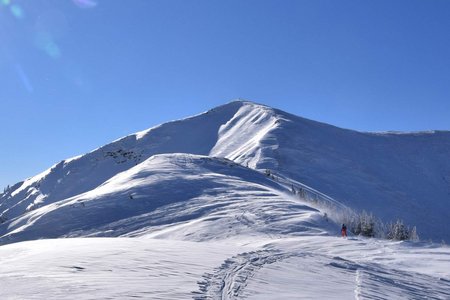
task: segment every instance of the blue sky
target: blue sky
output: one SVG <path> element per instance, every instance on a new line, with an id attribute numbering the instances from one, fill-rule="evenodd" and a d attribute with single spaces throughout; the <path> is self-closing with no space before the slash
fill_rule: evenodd
<path id="1" fill-rule="evenodd" d="M 305 117 L 342 127 L 365 131 L 450 129 L 450 0 L 423 1 L 407 0 L 400 1 L 248 0 L 157 0 L 0 0 L 0 157 L 0 186 L 11 184 L 42 171 L 60 160 L 87 152 L 122 136 L 171 120 L 196 114 L 239 97 L 272 106 Z"/>

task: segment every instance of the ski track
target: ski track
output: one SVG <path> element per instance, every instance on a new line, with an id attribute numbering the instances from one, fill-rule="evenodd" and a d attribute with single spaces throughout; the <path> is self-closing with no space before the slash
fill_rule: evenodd
<path id="1" fill-rule="evenodd" d="M 225 260 L 223 264 L 212 273 L 205 273 L 203 276 L 203 280 L 198 282 L 199 287 L 199 291 L 193 292 L 195 300 L 216 299 L 237 299 L 245 288 L 249 279 L 261 268 L 265 265 L 277 262 L 288 257 L 286 254 L 278 253 L 273 250 L 258 250 L 260 251 L 245 252 Z"/>
<path id="2" fill-rule="evenodd" d="M 239 254 L 225 260 L 221 266 L 215 269 L 213 273 L 205 273 L 202 280 L 198 281 L 199 290 L 192 292 L 194 300 L 220 299 L 227 300 L 250 298 L 258 299 L 262 295 L 245 293 L 247 285 L 251 284 L 255 276 L 261 269 L 284 262 L 291 259 L 299 259 L 312 264 L 320 262 L 322 268 L 328 268 L 327 273 L 334 273 L 348 277 L 354 276 L 355 280 L 354 295 L 355 299 L 450 299 L 450 281 L 443 278 L 435 277 L 423 274 L 394 269 L 375 263 L 358 263 L 341 258 L 307 252 L 283 252 L 279 250 L 259 250 Z M 294 299 L 310 299 L 309 295 L 299 295 Z M 327 284 L 334 284 L 324 279 L 320 286 Z M 334 299 L 338 299 L 341 297 L 336 295 Z M 335 278 L 337 283 L 340 278 Z"/>

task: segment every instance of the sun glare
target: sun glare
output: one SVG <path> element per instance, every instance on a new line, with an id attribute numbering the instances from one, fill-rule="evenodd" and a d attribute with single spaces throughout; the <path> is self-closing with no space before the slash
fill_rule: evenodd
<path id="1" fill-rule="evenodd" d="M 92 0 L 72 0 L 74 4 L 81 8 L 92 8 L 96 6 L 97 6 L 97 2 L 96 2 Z"/>
<path id="2" fill-rule="evenodd" d="M 23 19 L 25 16 L 24 12 L 22 8 L 19 4 L 12 3 L 12 1 L 10 0 L 0 0 L 1 2 L 0 1 L 1 6 L 6 7 L 8 8 L 12 16 L 13 16 L 18 19 Z"/>

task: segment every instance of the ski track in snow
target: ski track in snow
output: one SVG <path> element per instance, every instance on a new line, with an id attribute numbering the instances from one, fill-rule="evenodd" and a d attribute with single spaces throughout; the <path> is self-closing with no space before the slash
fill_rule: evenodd
<path id="1" fill-rule="evenodd" d="M 277 297 L 258 288 L 246 294 L 246 287 L 254 281 L 257 274 L 264 268 L 277 269 L 277 264 L 294 264 L 298 261 L 309 269 L 311 265 L 318 264 L 319 276 L 333 274 L 315 283 L 315 287 L 304 293 L 295 295 L 295 299 L 312 299 L 319 294 L 329 299 L 341 299 L 343 292 L 341 291 L 333 295 L 333 289 L 328 295 L 325 285 L 329 285 L 335 288 L 343 283 L 348 295 L 352 294 L 352 284 L 341 279 L 342 275 L 348 279 L 354 278 L 354 299 L 450 299 L 450 282 L 446 279 L 413 272 L 409 272 L 390 268 L 376 263 L 363 264 L 350 261 L 342 258 L 306 252 L 283 252 L 279 250 L 260 250 L 251 252 L 245 252 L 225 260 L 221 266 L 215 269 L 213 273 L 205 273 L 202 280 L 198 282 L 199 290 L 192 292 L 194 300 L 221 299 L 225 300 L 242 299 L 273 299 Z M 303 288 L 309 286 L 301 276 L 297 276 L 296 284 Z M 313 275 L 309 271 L 304 274 L 307 278 Z M 255 285 L 261 288 L 261 283 Z"/>
<path id="2" fill-rule="evenodd" d="M 258 250 L 260 251 L 249 252 L 245 252 L 225 260 L 223 264 L 212 273 L 207 273 L 203 275 L 203 280 L 198 282 L 199 288 L 199 292 L 193 292 L 193 298 L 197 300 L 212 299 L 237 299 L 241 294 L 245 288 L 250 278 L 261 268 L 268 264 L 274 263 L 281 260 L 286 259 L 289 255 L 270 250 Z"/>
<path id="3" fill-rule="evenodd" d="M 16 243 L 0 247 L 0 293 L 3 299 L 172 299 L 252 299 L 256 300 L 279 299 L 450 299 L 450 274 L 447 267 L 450 260 L 450 248 L 440 246 L 421 246 L 368 239 L 344 239 L 332 237 L 304 236 L 272 240 L 267 238 L 238 236 L 234 240 L 194 242 L 141 238 L 85 238 L 44 240 Z"/>

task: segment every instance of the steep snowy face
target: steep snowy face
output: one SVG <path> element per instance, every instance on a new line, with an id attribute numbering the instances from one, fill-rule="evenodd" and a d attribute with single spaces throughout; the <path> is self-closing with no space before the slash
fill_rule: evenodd
<path id="1" fill-rule="evenodd" d="M 211 151 L 209 155 L 220 157 L 224 157 L 249 167 L 257 169 L 270 168 L 270 169 L 277 168 L 277 162 L 273 158 L 274 150 L 278 149 L 278 144 L 276 136 L 270 134 L 278 125 L 280 121 L 279 117 L 271 108 L 253 104 L 249 104 L 241 107 L 233 117 L 225 124 L 221 126 L 218 133 L 219 137 L 218 141 Z"/>
<path id="2" fill-rule="evenodd" d="M 166 154 L 154 156 L 134 167 L 117 175 L 98 187 L 83 194 L 44 206 L 0 225 L 0 242 L 5 243 L 32 239 L 74 236 L 137 236 L 166 237 L 198 241 L 202 240 L 221 239 L 238 235 L 259 236 L 265 237 L 281 233 L 288 234 L 325 234 L 326 222 L 318 211 L 307 206 L 297 198 L 287 196 L 285 188 L 261 173 L 241 166 L 229 160 L 184 154 Z"/>

